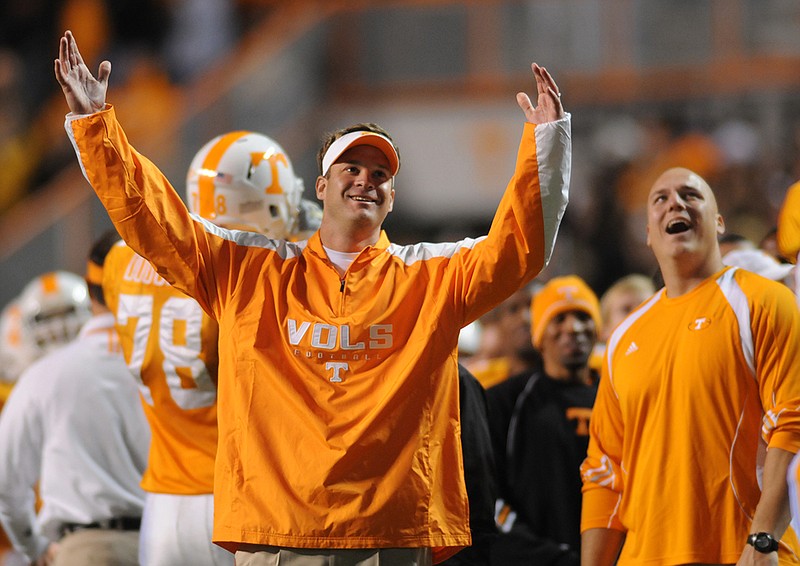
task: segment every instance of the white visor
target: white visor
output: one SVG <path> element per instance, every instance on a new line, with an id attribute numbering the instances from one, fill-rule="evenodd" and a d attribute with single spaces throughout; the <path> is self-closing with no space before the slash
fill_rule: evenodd
<path id="1" fill-rule="evenodd" d="M 381 151 L 388 159 L 390 168 L 391 176 L 396 176 L 400 165 L 398 153 L 393 143 L 385 136 L 374 132 L 366 131 L 355 131 L 344 135 L 334 141 L 330 146 L 324 155 L 322 161 L 322 176 L 326 175 L 334 162 L 350 148 L 360 145 L 369 145 L 374 147 Z"/>

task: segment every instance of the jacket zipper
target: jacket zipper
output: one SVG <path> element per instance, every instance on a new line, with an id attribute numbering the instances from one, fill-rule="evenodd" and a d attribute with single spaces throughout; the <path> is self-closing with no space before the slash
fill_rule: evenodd
<path id="1" fill-rule="evenodd" d="M 345 309 L 345 277 L 340 278 L 340 291 L 339 312 L 339 316 L 343 316 Z"/>

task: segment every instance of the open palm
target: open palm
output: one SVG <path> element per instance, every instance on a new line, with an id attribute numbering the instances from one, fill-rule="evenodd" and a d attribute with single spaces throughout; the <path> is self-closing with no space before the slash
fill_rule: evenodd
<path id="1" fill-rule="evenodd" d="M 97 78 L 92 75 L 82 58 L 74 38 L 70 31 L 66 31 L 59 44 L 59 56 L 54 63 L 54 67 L 56 78 L 60 84 L 71 112 L 78 114 L 87 114 L 96 112 L 104 108 L 109 77 L 111 70 L 111 62 L 103 61 L 99 66 Z"/>
<path id="2" fill-rule="evenodd" d="M 533 63 L 531 67 L 537 84 L 537 100 L 535 108 L 526 92 L 519 92 L 516 97 L 520 107 L 524 112 L 526 121 L 536 124 L 541 124 L 558 120 L 564 116 L 564 112 L 560 97 L 560 92 L 553 78 L 545 68 Z"/>

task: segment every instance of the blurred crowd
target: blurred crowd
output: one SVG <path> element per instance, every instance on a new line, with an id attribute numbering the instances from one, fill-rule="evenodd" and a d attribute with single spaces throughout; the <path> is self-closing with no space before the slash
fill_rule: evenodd
<path id="1" fill-rule="evenodd" d="M 709 182 L 717 195 L 728 232 L 739 234 L 775 255 L 774 237 L 778 213 L 787 190 L 800 174 L 800 160 L 784 157 L 798 154 L 787 147 L 783 152 L 768 153 L 762 130 L 754 123 L 739 118 L 703 125 L 689 122 L 678 109 L 638 116 L 622 115 L 610 116 L 576 143 L 576 154 L 581 156 L 574 164 L 577 190 L 573 192 L 563 231 L 566 237 L 560 242 L 563 255 L 556 259 L 561 271 L 580 273 L 599 292 L 603 292 L 618 278 L 634 272 L 655 275 L 656 264 L 646 245 L 644 233 L 646 194 L 658 175 L 669 167 L 682 166 L 695 171 Z"/>
<path id="2" fill-rule="evenodd" d="M 57 83 L 52 78 L 53 47 L 64 29 L 72 29 L 82 39 L 84 60 L 94 70 L 103 59 L 114 59 L 115 94 L 132 136 L 150 134 L 180 107 L 181 88 L 231 49 L 238 36 L 266 15 L 275 2 L 265 0 L 174 0 L 112 1 L 102 0 L 33 0 L 24 2 L 4 2 L 0 8 L 0 171 L 0 214 L 29 192 L 39 188 L 73 159 L 72 152 L 62 131 L 63 117 L 67 111 Z"/>

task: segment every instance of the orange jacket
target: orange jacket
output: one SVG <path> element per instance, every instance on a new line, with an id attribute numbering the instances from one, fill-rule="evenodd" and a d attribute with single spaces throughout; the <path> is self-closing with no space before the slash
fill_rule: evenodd
<path id="1" fill-rule="evenodd" d="M 787 259 L 796 262 L 800 253 L 800 182 L 796 182 L 788 189 L 781 207 L 777 223 L 777 242 L 780 253 Z"/>
<path id="2" fill-rule="evenodd" d="M 383 233 L 376 245 L 364 248 L 341 279 L 324 252 L 318 232 L 304 242 L 275 241 L 257 234 L 225 230 L 189 214 L 177 193 L 154 165 L 130 147 L 110 107 L 93 115 L 68 119 L 67 127 L 86 175 L 126 243 L 151 261 L 163 277 L 193 298 L 219 323 L 219 446 L 215 471 L 215 541 L 232 551 L 241 543 L 313 548 L 400 547 L 461 547 L 471 543 L 460 444 L 456 348 L 459 330 L 506 298 L 534 277 L 549 258 L 567 198 L 571 150 L 568 118 L 542 125 L 526 124 L 515 171 L 487 237 L 446 244 L 393 245 Z"/>

